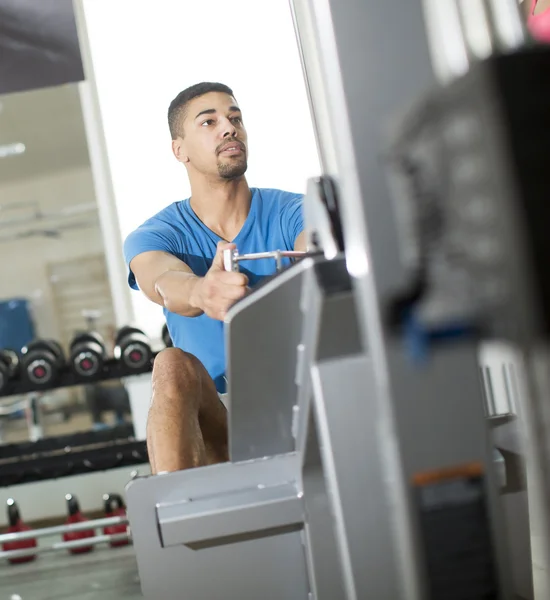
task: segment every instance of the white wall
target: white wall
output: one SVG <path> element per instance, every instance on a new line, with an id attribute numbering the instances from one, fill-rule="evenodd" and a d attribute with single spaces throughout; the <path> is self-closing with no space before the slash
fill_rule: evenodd
<path id="1" fill-rule="evenodd" d="M 25 297 L 31 300 L 38 336 L 58 338 L 59 334 L 59 325 L 53 304 L 50 285 L 47 278 L 47 264 L 81 256 L 103 253 L 103 243 L 99 226 L 90 228 L 65 231 L 59 239 L 39 237 L 34 237 L 6 242 L 0 242 L 0 253 L 3 258 L 0 262 L 0 300 L 15 297 Z M 42 177 L 0 186 L 0 197 L 3 203 L 22 203 L 28 201 L 36 201 L 42 209 L 54 211 L 66 206 L 96 202 L 90 168 L 83 167 Z M 23 227 L 19 226 L 17 230 L 40 228 L 40 223 L 29 223 Z M 9 218 L 10 214 L 5 212 L 1 218 Z M 0 227 L 0 235 L 6 230 Z"/>
<path id="2" fill-rule="evenodd" d="M 288 0 L 162 0 L 148 1 L 126 0 L 82 0 L 93 67 L 120 225 L 121 244 L 125 236 L 143 221 L 171 202 L 188 197 L 190 192 L 184 167 L 172 157 L 166 116 L 170 101 L 184 88 L 200 81 L 220 81 L 232 87 L 243 112 L 249 136 L 250 154 L 248 180 L 251 186 L 274 187 L 305 193 L 307 178 L 320 173 L 313 129 Z M 162 320 L 161 310 L 135 291 L 132 295 L 137 325 L 156 337 Z"/>
<path id="3" fill-rule="evenodd" d="M 137 471 L 139 476 L 145 476 L 150 475 L 150 467 L 147 463 L 137 465 L 55 479 L 44 480 L 0 489 L 0 507 L 5 507 L 9 498 L 15 499 L 20 509 L 22 517 L 26 522 L 67 516 L 65 495 L 71 493 L 78 499 L 83 514 L 103 509 L 103 493 L 118 493 L 125 499 L 125 487 L 132 478 L 132 473 Z M 0 526 L 5 527 L 7 523 L 7 510 L 0 510 Z"/>

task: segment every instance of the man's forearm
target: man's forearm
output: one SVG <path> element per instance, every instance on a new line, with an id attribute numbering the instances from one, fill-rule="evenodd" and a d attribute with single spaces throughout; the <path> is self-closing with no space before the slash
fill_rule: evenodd
<path id="1" fill-rule="evenodd" d="M 184 316 L 193 317 L 201 315 L 203 311 L 198 300 L 197 287 L 201 284 L 202 278 L 185 271 L 173 270 L 169 270 L 160 275 L 155 282 L 155 290 L 162 299 L 165 308 L 170 312 Z"/>

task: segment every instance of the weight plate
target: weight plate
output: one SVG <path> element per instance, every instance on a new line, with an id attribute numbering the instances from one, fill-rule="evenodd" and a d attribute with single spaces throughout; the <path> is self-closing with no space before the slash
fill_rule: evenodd
<path id="1" fill-rule="evenodd" d="M 104 341 L 101 335 L 97 332 L 80 332 L 75 335 L 71 341 L 70 345 L 71 351 L 77 345 L 90 343 L 99 345 L 104 349 L 105 345 Z"/>
<path id="2" fill-rule="evenodd" d="M 116 337 L 115 344 L 119 345 L 123 338 L 128 336 L 128 335 L 133 333 L 138 334 L 145 336 L 144 332 L 136 327 L 130 326 L 124 326 L 118 330 Z"/>

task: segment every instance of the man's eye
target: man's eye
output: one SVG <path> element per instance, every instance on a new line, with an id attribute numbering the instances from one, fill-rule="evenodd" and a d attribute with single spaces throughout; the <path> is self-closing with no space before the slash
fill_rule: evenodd
<path id="1" fill-rule="evenodd" d="M 233 117 L 232 120 L 233 122 L 237 122 L 238 124 L 242 124 L 242 118 L 240 117 Z"/>
<path id="2" fill-rule="evenodd" d="M 209 119 L 205 121 L 200 125 L 204 126 L 205 125 L 209 125 L 215 122 L 214 121 L 213 119 Z"/>

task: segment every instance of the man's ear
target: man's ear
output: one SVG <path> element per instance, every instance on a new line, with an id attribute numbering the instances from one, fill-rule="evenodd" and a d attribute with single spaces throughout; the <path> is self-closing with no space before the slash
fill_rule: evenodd
<path id="1" fill-rule="evenodd" d="M 189 158 L 185 152 L 185 146 L 182 138 L 178 136 L 175 140 L 172 140 L 172 150 L 175 157 L 179 162 L 185 163 L 189 162 Z"/>

